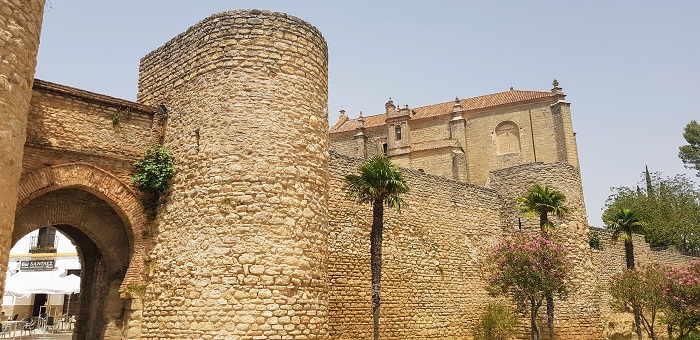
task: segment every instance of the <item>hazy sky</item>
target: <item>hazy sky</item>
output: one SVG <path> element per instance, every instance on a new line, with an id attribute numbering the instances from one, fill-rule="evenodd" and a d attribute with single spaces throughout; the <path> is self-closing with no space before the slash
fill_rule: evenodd
<path id="1" fill-rule="evenodd" d="M 353 119 L 361 110 L 366 115 L 382 113 L 389 96 L 397 103 L 415 107 L 503 91 L 512 86 L 516 89 L 550 91 L 553 78 L 557 78 L 571 102 L 590 223 L 599 227 L 601 210 L 612 186 L 633 186 L 638 182 L 645 165 L 666 175 L 688 173 L 695 181 L 694 172 L 687 172 L 677 155 L 679 146 L 684 143 L 681 130 L 691 119 L 700 119 L 700 110 L 695 102 L 700 78 L 700 1 L 290 1 L 225 1 L 123 0 L 119 1 L 51 0 L 45 14 L 36 77 L 42 79 L 134 101 L 136 95 L 139 59 L 210 14 L 231 9 L 266 9 L 288 13 L 310 22 L 322 32 L 329 45 L 329 121 L 334 124 L 342 107 Z"/>

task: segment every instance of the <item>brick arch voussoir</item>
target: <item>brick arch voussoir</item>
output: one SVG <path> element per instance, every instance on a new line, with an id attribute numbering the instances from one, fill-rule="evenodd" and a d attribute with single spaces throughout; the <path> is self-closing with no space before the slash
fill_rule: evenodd
<path id="1" fill-rule="evenodd" d="M 46 167 L 23 175 L 20 181 L 16 211 L 18 212 L 33 199 L 49 192 L 67 188 L 79 188 L 88 192 L 103 200 L 113 208 L 122 219 L 126 225 L 133 251 L 125 279 L 123 284 L 143 284 L 143 262 L 148 242 L 141 236 L 146 229 L 146 225 L 148 220 L 144 212 L 142 203 L 135 191 L 117 177 L 107 171 L 88 163 L 76 162 Z"/>

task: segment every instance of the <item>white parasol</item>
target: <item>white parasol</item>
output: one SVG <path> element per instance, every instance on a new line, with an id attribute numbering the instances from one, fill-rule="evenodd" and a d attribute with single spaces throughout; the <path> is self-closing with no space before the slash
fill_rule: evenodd
<path id="1" fill-rule="evenodd" d="M 59 276 L 57 272 L 19 272 L 6 278 L 5 295 L 25 298 L 32 294 L 70 294 L 80 292 L 80 278 L 74 275 L 68 275 L 64 277 Z"/>

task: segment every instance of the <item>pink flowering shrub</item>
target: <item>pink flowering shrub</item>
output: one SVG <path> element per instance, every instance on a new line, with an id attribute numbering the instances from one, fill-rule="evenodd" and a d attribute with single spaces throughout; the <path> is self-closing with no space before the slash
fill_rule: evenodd
<path id="1" fill-rule="evenodd" d="M 637 314 L 645 330 L 651 339 L 658 339 L 654 328 L 658 314 L 665 309 L 666 303 L 661 293 L 666 285 L 665 272 L 665 268 L 655 263 L 645 265 L 640 265 L 633 269 L 626 270 L 613 276 L 610 282 L 611 305 L 614 310 L 622 312 L 631 312 Z M 637 328 L 637 332 L 642 331 Z"/>
<path id="2" fill-rule="evenodd" d="M 540 339 L 539 328 L 535 322 L 537 311 L 548 294 L 564 297 L 568 294 L 567 283 L 567 278 L 573 268 L 564 248 L 539 234 L 530 234 L 523 232 L 518 232 L 512 236 L 502 239 L 485 258 L 484 273 L 487 284 L 487 291 L 494 296 L 507 296 L 513 299 L 521 311 L 530 310 L 532 334 L 532 339 Z"/>
<path id="3" fill-rule="evenodd" d="M 686 266 L 679 268 L 672 268 L 666 272 L 667 285 L 663 291 L 663 297 L 667 304 L 666 319 L 667 323 L 678 330 L 681 338 L 685 336 L 691 331 L 700 326 L 700 261 L 696 260 L 691 262 Z"/>

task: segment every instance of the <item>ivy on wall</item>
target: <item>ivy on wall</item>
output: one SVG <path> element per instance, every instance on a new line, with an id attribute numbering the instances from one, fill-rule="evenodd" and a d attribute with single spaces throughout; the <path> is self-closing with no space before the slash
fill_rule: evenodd
<path id="1" fill-rule="evenodd" d="M 134 163 L 135 171 L 131 178 L 133 184 L 141 191 L 149 194 L 149 196 L 144 202 L 144 207 L 150 219 L 155 219 L 156 209 L 160 201 L 160 196 L 162 192 L 166 190 L 174 174 L 173 157 L 172 152 L 162 146 L 154 146 L 147 149 L 143 159 Z"/>
<path id="2" fill-rule="evenodd" d="M 112 122 L 113 126 L 117 126 L 123 118 L 127 119 L 131 119 L 131 108 L 128 107 L 125 109 L 121 107 L 113 114 L 112 118 Z"/>

